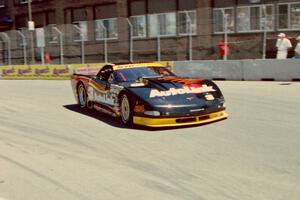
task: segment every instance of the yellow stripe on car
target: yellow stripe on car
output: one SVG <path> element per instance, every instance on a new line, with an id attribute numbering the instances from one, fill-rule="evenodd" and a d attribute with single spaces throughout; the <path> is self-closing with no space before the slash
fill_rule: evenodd
<path id="1" fill-rule="evenodd" d="M 165 66 L 160 63 L 154 62 L 152 63 L 140 63 L 132 64 L 118 65 L 114 65 L 113 68 L 115 70 L 122 69 L 131 68 L 146 67 L 163 67 Z"/>
<path id="2" fill-rule="evenodd" d="M 218 112 L 212 113 L 205 115 L 194 116 L 184 117 L 164 118 L 155 118 L 143 117 L 135 116 L 133 117 L 133 121 L 135 124 L 147 126 L 152 127 L 162 127 L 175 126 L 192 125 L 208 123 L 215 121 L 224 119 L 228 117 L 229 115 L 224 111 L 220 111 Z"/>

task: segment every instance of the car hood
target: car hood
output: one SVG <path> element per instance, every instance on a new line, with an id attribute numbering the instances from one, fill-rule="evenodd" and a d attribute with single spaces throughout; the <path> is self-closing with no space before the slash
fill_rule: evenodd
<path id="1" fill-rule="evenodd" d="M 215 104 L 216 101 L 222 102 L 224 101 L 223 96 L 220 90 L 217 85 L 213 82 L 209 80 L 204 80 L 187 78 L 175 77 L 166 77 L 162 78 L 147 78 L 143 79 L 140 83 L 134 83 L 130 84 L 127 88 L 132 94 L 140 99 L 149 105 L 158 109 L 181 108 L 187 107 L 192 108 L 199 108 L 199 106 L 208 107 L 212 104 Z"/>

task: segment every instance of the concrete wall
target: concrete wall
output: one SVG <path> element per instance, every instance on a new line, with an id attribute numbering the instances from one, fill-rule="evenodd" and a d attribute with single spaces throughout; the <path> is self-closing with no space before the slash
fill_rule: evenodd
<path id="1" fill-rule="evenodd" d="M 289 81 L 300 81 L 300 60 L 294 59 L 280 60 L 270 59 L 265 60 L 244 60 L 214 61 L 182 61 L 174 62 L 174 71 L 177 75 L 181 76 L 198 77 L 207 79 L 222 80 L 235 80 L 258 81 L 262 80 Z"/>

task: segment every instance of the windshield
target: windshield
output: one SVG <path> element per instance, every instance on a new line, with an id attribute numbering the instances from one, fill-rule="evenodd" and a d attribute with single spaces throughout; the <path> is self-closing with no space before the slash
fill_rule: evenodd
<path id="1" fill-rule="evenodd" d="M 138 67 L 136 68 L 132 68 L 122 69 L 116 70 L 115 75 L 115 80 L 119 82 L 134 82 L 143 77 L 159 77 L 174 76 L 174 74 L 163 67 Z"/>

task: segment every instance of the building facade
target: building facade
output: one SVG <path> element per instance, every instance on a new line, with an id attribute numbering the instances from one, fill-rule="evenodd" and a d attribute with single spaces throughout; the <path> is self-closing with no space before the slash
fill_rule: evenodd
<path id="1" fill-rule="evenodd" d="M 55 62 L 59 61 L 60 43 L 57 31 L 53 27 L 63 32 L 63 45 L 66 62 L 81 62 L 82 46 L 84 42 L 85 62 L 103 62 L 107 56 L 109 62 L 124 62 L 131 59 L 135 61 L 168 60 L 187 60 L 220 59 L 219 48 L 220 42 L 224 41 L 224 36 L 227 35 L 230 53 L 227 59 L 253 59 L 262 58 L 264 39 L 266 43 L 267 58 L 275 57 L 275 47 L 276 35 L 280 32 L 285 32 L 295 44 L 294 38 L 300 34 L 300 0 L 196 0 L 31 0 L 32 16 L 36 28 L 44 28 L 46 37 L 45 41 L 46 45 L 45 50 L 51 54 Z M 0 0 L 0 28 L 2 32 L 7 32 L 11 40 L 12 59 L 14 63 L 22 63 L 22 49 L 26 43 L 29 57 L 30 42 L 29 32 L 27 27 L 28 19 L 28 0 Z M 5 63 L 7 59 L 7 44 L 3 40 L 2 45 L 2 62 Z M 26 37 L 26 42 L 22 41 L 19 35 L 12 30 L 20 30 Z M 34 40 L 36 56 L 39 51 Z"/>

